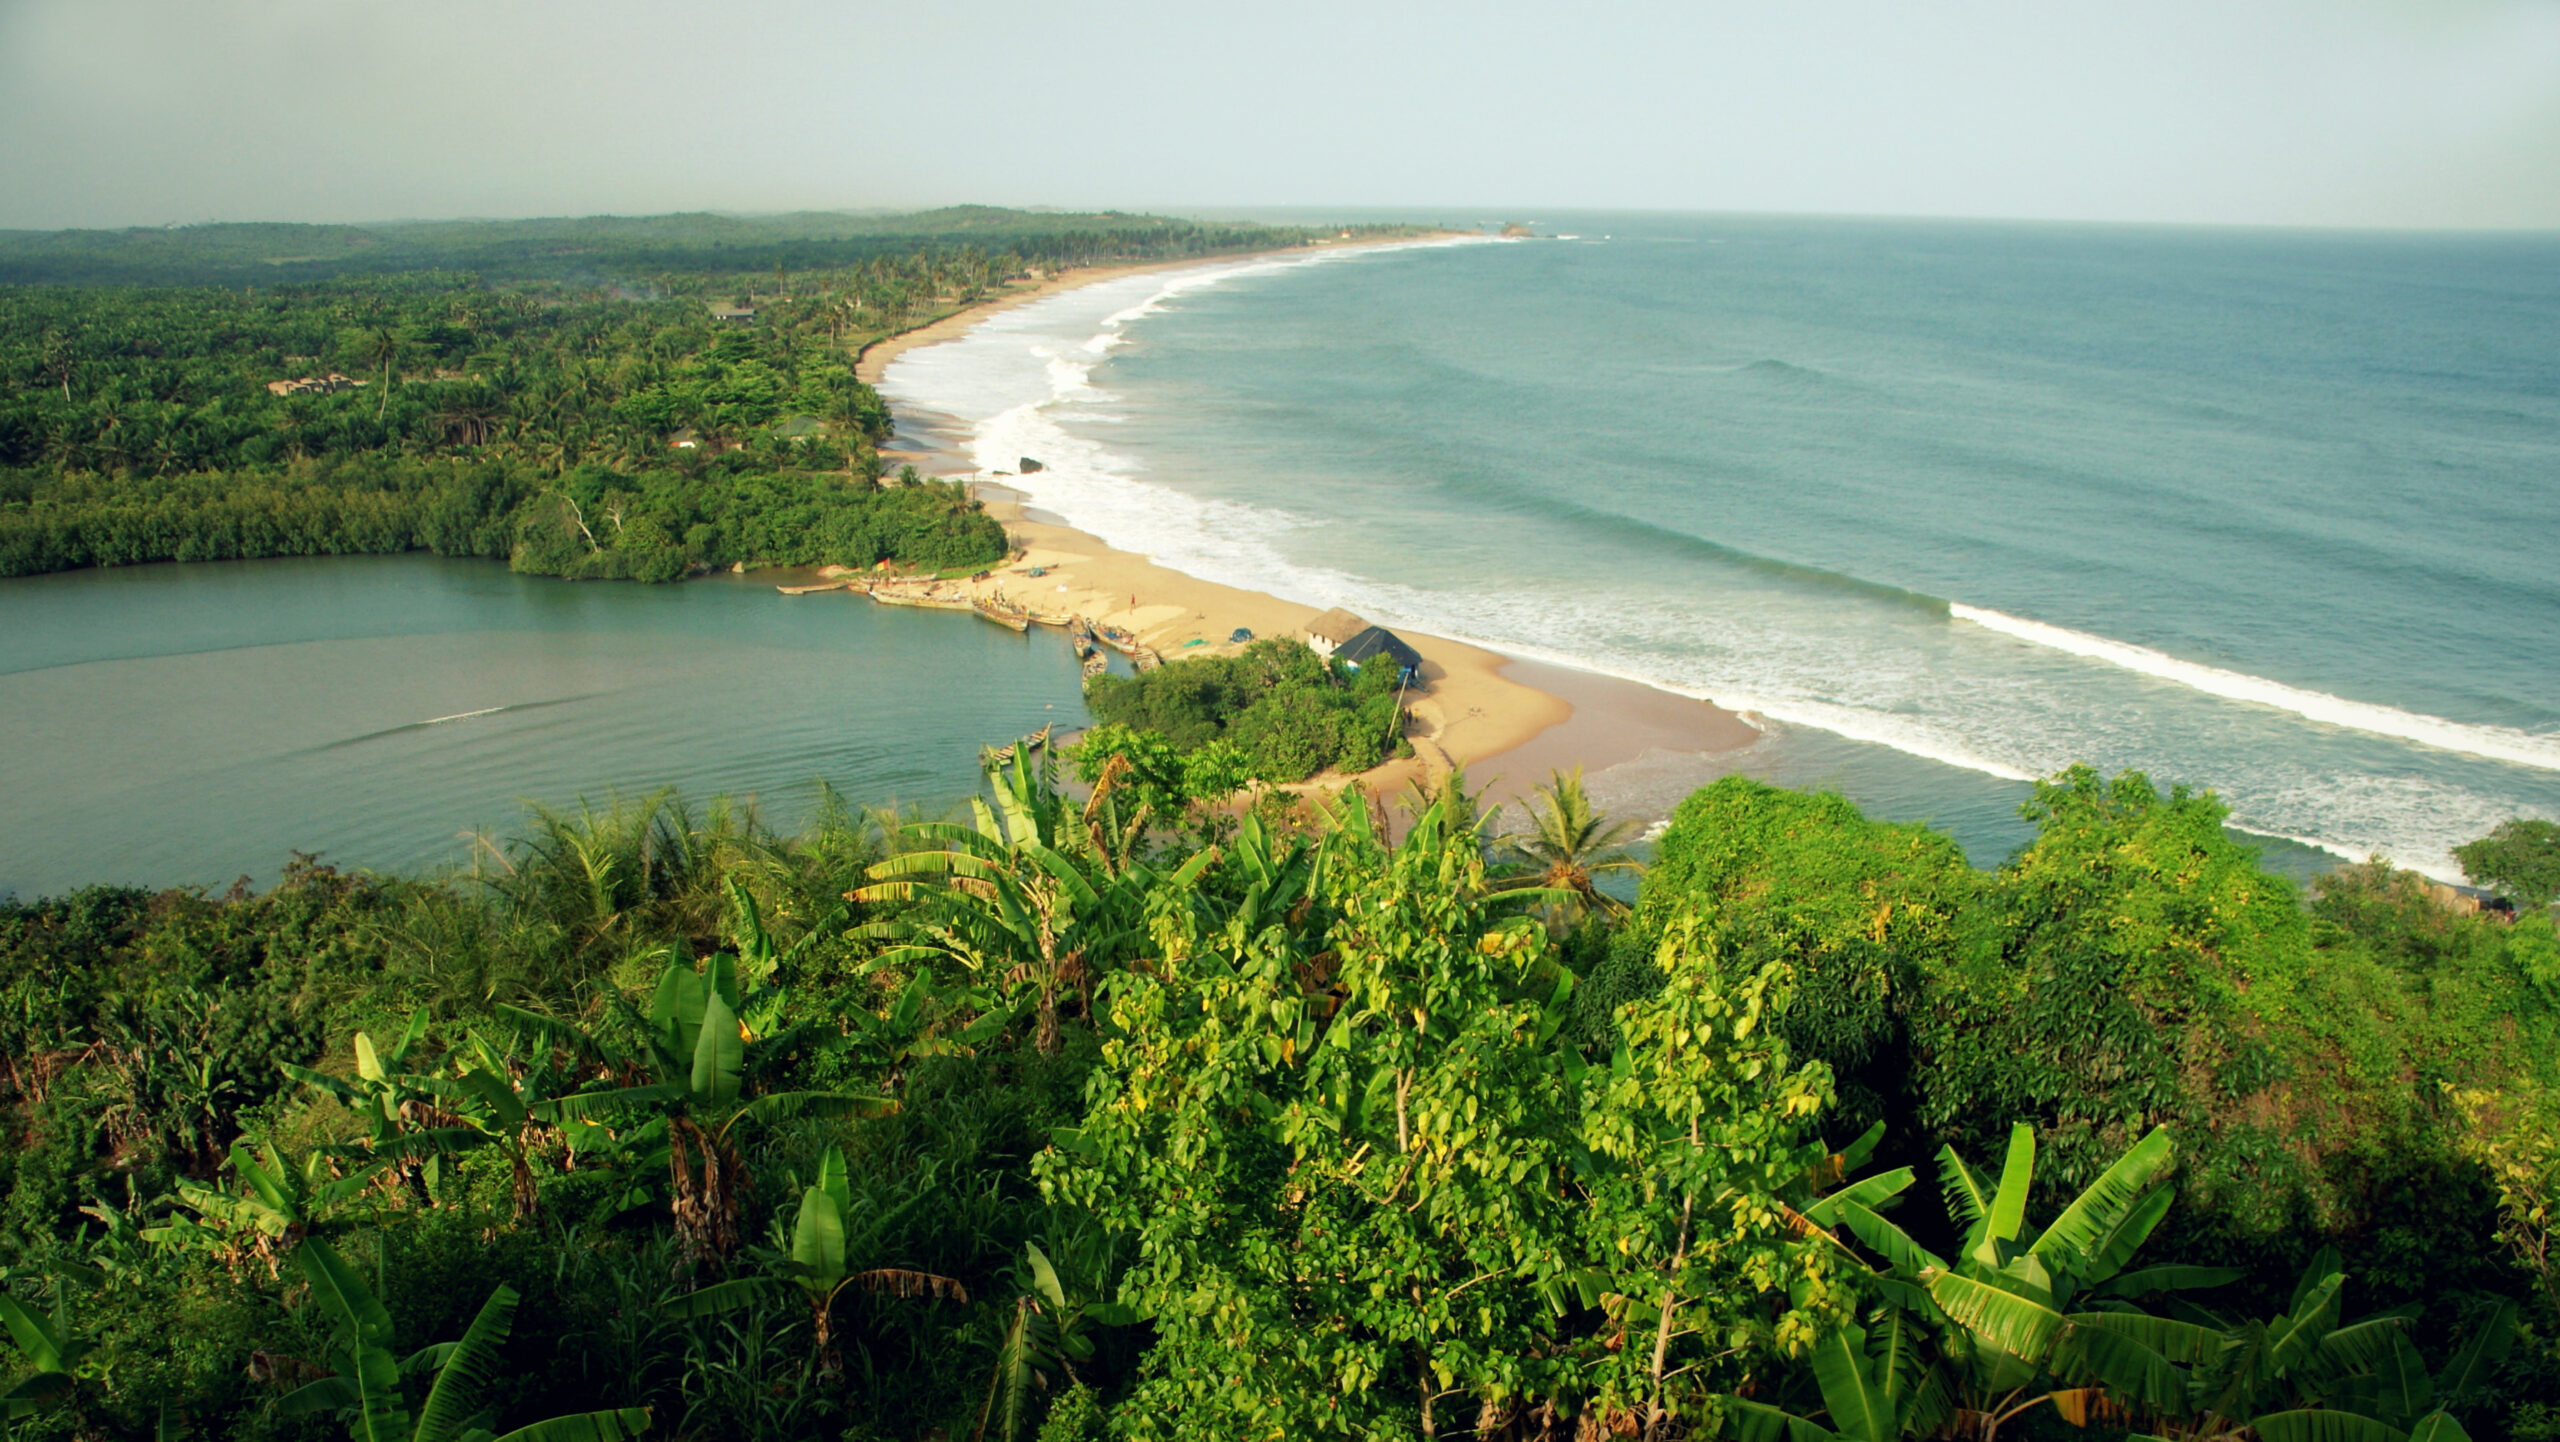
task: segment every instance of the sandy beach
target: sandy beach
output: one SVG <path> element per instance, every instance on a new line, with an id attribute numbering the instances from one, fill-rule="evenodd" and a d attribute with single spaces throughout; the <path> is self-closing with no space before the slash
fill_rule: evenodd
<path id="1" fill-rule="evenodd" d="M 874 341 L 858 353 L 855 370 L 859 380 L 877 387 L 891 362 L 906 351 L 957 338 L 995 314 L 1072 289 L 1134 274 L 1177 271 L 1272 256 L 1359 249 L 1410 242 L 1400 239 L 1354 239 L 1259 251 L 1242 251 L 1163 262 L 1143 262 L 1067 268 L 1028 282 L 1016 282 L 1008 290 L 930 323 Z"/>
<path id="2" fill-rule="evenodd" d="M 1422 691 L 1408 700 L 1415 758 L 1379 768 L 1360 778 L 1375 793 L 1391 792 L 1462 766 L 1493 800 L 1517 798 L 1553 771 L 1581 766 L 1594 773 L 1651 755 L 1737 752 L 1757 741 L 1761 729 L 1729 710 L 1634 682 L 1506 656 L 1462 641 L 1398 629 L 1424 660 Z M 981 500 L 1015 540 L 1016 557 L 978 579 L 943 582 L 930 589 L 941 599 L 989 599 L 1047 616 L 1075 616 L 1131 634 L 1171 664 L 1189 656 L 1232 654 L 1243 646 L 1228 639 L 1241 628 L 1256 638 L 1303 637 L 1320 608 L 1174 571 L 1026 507 L 1021 493 L 967 471 L 956 450 L 930 449 L 883 454 L 945 478 L 973 480 Z M 964 335 L 991 314 L 1084 285 L 1125 275 L 1233 262 L 1241 256 L 1223 256 L 1172 263 L 1093 267 L 1063 272 L 866 348 L 857 365 L 861 379 L 876 386 L 897 354 Z M 901 415 L 902 433 L 931 432 L 921 418 Z"/>

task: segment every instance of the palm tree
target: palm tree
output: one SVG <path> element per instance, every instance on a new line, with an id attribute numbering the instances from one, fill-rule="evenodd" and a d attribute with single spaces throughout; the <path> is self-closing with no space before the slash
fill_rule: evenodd
<path id="1" fill-rule="evenodd" d="M 364 347 L 368 358 L 382 367 L 384 379 L 383 393 L 376 412 L 378 421 L 387 409 L 388 398 L 395 380 L 395 363 L 406 342 L 396 328 L 386 324 L 373 326 L 365 335 Z"/>
<path id="2" fill-rule="evenodd" d="M 1569 773 L 1552 771 L 1549 782 L 1534 791 L 1528 808 L 1532 830 L 1505 838 L 1501 846 L 1543 887 L 1572 895 L 1571 910 L 1590 908 L 1612 915 L 1623 911 L 1624 905 L 1598 888 L 1595 880 L 1600 872 L 1639 869 L 1640 864 L 1620 848 L 1636 828 L 1632 821 L 1610 822 L 1590 805 L 1579 766 Z"/>
<path id="3" fill-rule="evenodd" d="M 496 432 L 505 412 L 503 404 L 485 389 L 476 386 L 449 395 L 437 413 L 436 420 L 444 428 L 448 442 L 454 445 L 475 447 L 487 444 Z"/>
<path id="4" fill-rule="evenodd" d="M 72 399 L 70 384 L 72 376 L 77 368 L 77 354 L 68 337 L 58 329 L 49 327 L 43 334 L 40 344 L 42 370 L 58 379 L 63 398 L 67 402 Z"/>

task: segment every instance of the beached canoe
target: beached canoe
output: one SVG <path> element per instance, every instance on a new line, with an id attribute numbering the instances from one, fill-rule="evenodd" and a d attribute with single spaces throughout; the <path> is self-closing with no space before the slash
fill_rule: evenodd
<path id="1" fill-rule="evenodd" d="M 1026 612 L 999 602 L 985 599 L 977 599 L 972 604 L 972 609 L 983 618 L 1019 633 L 1028 632 L 1031 618 Z"/>
<path id="2" fill-rule="evenodd" d="M 936 596 L 931 593 L 894 590 L 884 587 L 874 587 L 869 593 L 873 600 L 884 604 L 956 611 L 975 611 L 976 603 L 965 597 Z"/>

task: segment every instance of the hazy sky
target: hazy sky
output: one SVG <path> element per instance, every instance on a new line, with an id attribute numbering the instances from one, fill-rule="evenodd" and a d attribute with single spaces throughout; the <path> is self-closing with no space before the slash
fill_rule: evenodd
<path id="1" fill-rule="evenodd" d="M 1580 208 L 1706 209 L 2390 226 L 2560 226 L 2560 0 L 1752 0 L 1209 3 L 880 0 L 0 0 L 0 227 L 915 206 L 962 201 L 1089 208 L 1390 207 L 1457 219 Z"/>

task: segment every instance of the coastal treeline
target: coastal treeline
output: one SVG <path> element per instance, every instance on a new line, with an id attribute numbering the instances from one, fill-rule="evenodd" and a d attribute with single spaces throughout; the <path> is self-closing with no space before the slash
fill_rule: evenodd
<path id="1" fill-rule="evenodd" d="M 0 576 L 22 576 L 93 566 L 311 555 L 384 554 L 413 551 L 504 560 L 520 572 L 585 579 L 675 580 L 696 570 L 734 565 L 871 565 L 887 560 L 931 569 L 983 564 L 1006 554 L 1006 535 L 960 484 L 916 480 L 887 487 L 837 474 L 744 468 L 628 473 L 586 465 L 557 476 L 512 460 L 421 462 L 361 457 L 292 466 L 277 474 L 213 473 L 168 478 L 145 491 L 94 475 L 0 472 Z"/>
<path id="2" fill-rule="evenodd" d="M 821 498 L 814 475 L 832 471 L 856 493 L 880 480 L 889 413 L 853 366 L 867 344 L 975 303 L 1042 268 L 1117 257 L 1159 259 L 1304 240 L 1303 233 L 1149 220 L 961 212 L 936 223 L 766 227 L 804 252 L 716 239 L 764 233 L 755 221 L 543 222 L 391 228 L 391 240 L 346 231 L 348 252 L 397 258 L 394 271 L 350 263 L 325 279 L 274 281 L 254 274 L 228 285 L 7 285 L 0 296 L 0 531 L 11 537 L 7 573 L 142 560 L 434 547 L 458 554 L 532 555 L 527 568 L 557 574 L 656 575 L 669 548 L 698 564 L 786 559 L 740 541 L 771 508 L 865 509 L 870 503 Z M 399 497 L 487 495 L 489 486 L 569 496 L 579 508 L 611 491 L 640 495 L 666 546 L 644 526 L 629 567 L 593 561 L 613 547 L 588 519 L 576 559 L 560 552 L 547 509 L 495 508 L 533 530 L 456 548 L 437 544 L 429 516 L 404 512 Z M 0 275 L 87 278 L 77 267 L 10 265 L 11 255 L 226 255 L 292 239 L 257 226 L 0 239 Z M 584 268 L 564 277 L 551 266 L 565 248 Z M 891 547 L 882 555 L 926 565 L 935 556 Z M 808 520 L 774 515 L 771 526 L 796 533 Z M 943 564 L 994 558 L 1002 545 L 959 556 Z M 118 263 L 100 275 L 157 274 Z"/>
<path id="3" fill-rule="evenodd" d="M 0 907 L 0 1202 L 13 1424 L 29 1437 L 313 1437 L 552 1424 L 531 1436 L 806 1438 L 1825 1438 L 2548 1439 L 2560 1423 L 2560 1282 L 2549 1204 L 2560 1177 L 2560 938 L 2547 911 L 2465 913 L 2381 862 L 2294 887 L 2230 838 L 2214 798 L 2074 769 L 2036 788 L 2037 838 L 1996 871 L 1974 870 L 1945 835 L 1867 819 L 1841 799 L 1726 779 L 1679 807 L 1630 905 L 1598 879 L 1629 863 L 1572 776 L 1554 778 L 1511 832 L 1452 778 L 1432 792 L 1243 810 L 1147 787 L 1128 754 L 1098 756 L 1084 794 L 1017 748 L 957 820 L 859 813 L 832 801 L 796 835 L 667 798 L 534 820 L 448 877 L 376 878 L 302 859 L 268 892 L 93 890 Z"/>
<path id="4" fill-rule="evenodd" d="M 262 285 L 425 271 L 471 272 L 501 280 L 634 281 L 840 269 L 926 250 L 981 252 L 996 265 L 1064 267 L 1116 260 L 1176 259 L 1223 250 L 1273 248 L 1302 242 L 1310 234 L 1301 228 L 1201 222 L 1131 213 L 1030 212 L 990 206 L 961 206 L 904 214 L 805 213 L 763 216 L 684 213 L 657 216 L 435 221 L 363 225 L 228 223 L 112 230 L 0 231 L 0 285 Z M 1359 233 L 1396 234 L 1406 228 L 1363 226 Z"/>

